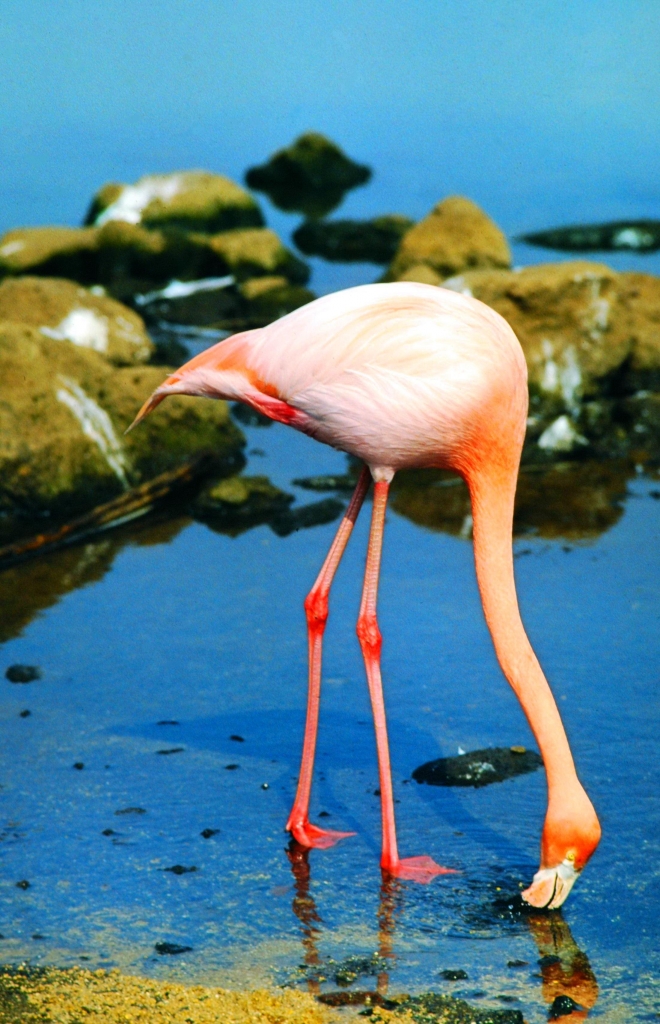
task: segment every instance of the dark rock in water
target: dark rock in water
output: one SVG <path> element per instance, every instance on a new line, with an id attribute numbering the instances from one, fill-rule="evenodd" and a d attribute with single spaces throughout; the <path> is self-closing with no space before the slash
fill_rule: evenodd
<path id="1" fill-rule="evenodd" d="M 285 537 L 298 530 L 325 524 L 336 520 L 344 510 L 345 506 L 344 502 L 334 498 L 329 498 L 294 509 L 286 511 L 272 518 L 269 523 L 270 527 L 278 536 Z"/>
<path id="2" fill-rule="evenodd" d="M 170 872 L 176 875 L 183 875 L 181 874 L 196 872 L 198 867 L 194 866 L 187 867 L 179 864 L 175 864 L 174 866 L 165 868 L 164 871 Z"/>
<path id="3" fill-rule="evenodd" d="M 160 942 L 155 944 L 154 949 L 160 955 L 178 955 L 192 950 L 192 947 L 169 942 Z"/>
<path id="4" fill-rule="evenodd" d="M 155 754 L 162 755 L 169 755 L 181 752 L 184 752 L 185 748 L 181 747 L 177 747 L 173 748 L 169 748 L 157 750 Z"/>
<path id="5" fill-rule="evenodd" d="M 240 764 L 233 763 L 225 765 L 225 770 L 229 770 L 231 771 L 236 770 L 240 768 Z"/>
<path id="6" fill-rule="evenodd" d="M 31 716 L 31 711 L 27 709 L 24 709 L 19 713 L 19 717 L 24 718 Z"/>
<path id="7" fill-rule="evenodd" d="M 84 768 L 84 763 L 82 762 L 76 762 L 73 764 L 73 768 L 77 770 L 83 770 Z"/>
<path id="8" fill-rule="evenodd" d="M 176 720 L 161 720 L 157 722 L 157 726 L 178 726 L 180 723 Z"/>
<path id="9" fill-rule="evenodd" d="M 518 1010 L 505 1010 L 477 1009 L 466 1002 L 451 996 L 429 992 L 396 1001 L 398 1013 L 406 1012 L 418 1024 L 524 1024 L 523 1013 Z"/>
<path id="10" fill-rule="evenodd" d="M 539 753 L 521 748 L 488 748 L 428 762 L 417 768 L 411 775 L 417 782 L 440 786 L 458 786 L 478 788 L 519 775 L 531 772 L 542 766 L 543 763 Z"/>
<path id="11" fill-rule="evenodd" d="M 5 675 L 8 680 L 13 683 L 20 683 L 25 684 L 40 679 L 42 675 L 41 667 L 21 664 L 14 664 L 7 669 Z"/>
<path id="12" fill-rule="evenodd" d="M 449 981 L 466 980 L 468 979 L 468 975 L 466 971 L 462 969 L 444 969 L 439 972 L 444 979 Z"/>
<path id="13" fill-rule="evenodd" d="M 344 220 L 331 222 L 310 221 L 300 226 L 293 234 L 293 239 L 298 248 L 307 255 L 316 255 L 333 262 L 372 262 L 378 264 L 389 264 L 393 258 L 403 235 L 415 223 L 403 215 L 385 215 L 365 221 Z"/>
<path id="14" fill-rule="evenodd" d="M 293 496 L 278 489 L 264 476 L 246 477 L 229 477 L 204 489 L 194 503 L 193 512 L 196 517 L 217 531 L 236 535 L 254 526 L 271 522 L 286 511 L 293 500 Z"/>
<path id="15" fill-rule="evenodd" d="M 507 968 L 517 968 L 529 966 L 528 962 L 520 959 L 515 959 L 507 961 Z"/>
<path id="16" fill-rule="evenodd" d="M 638 252 L 651 252 L 660 249 L 660 220 L 641 220 L 619 221 L 588 225 L 578 225 L 552 229 L 523 235 L 520 240 L 536 246 L 564 251 L 584 252 L 599 251 L 615 251 L 630 250 Z"/>
<path id="17" fill-rule="evenodd" d="M 237 734 L 234 734 L 230 735 L 229 739 L 236 742 L 245 742 L 244 737 L 241 736 Z"/>
<path id="18" fill-rule="evenodd" d="M 261 413 L 257 410 L 246 404 L 241 402 L 236 402 L 231 407 L 231 411 L 234 418 L 244 426 L 257 427 L 270 427 L 274 421 L 271 418 Z"/>
<path id="19" fill-rule="evenodd" d="M 294 479 L 291 483 L 304 489 L 320 492 L 335 491 L 353 491 L 357 483 L 357 477 L 348 474 L 338 475 L 331 475 L 320 475 L 311 477 Z"/>
<path id="20" fill-rule="evenodd" d="M 200 834 L 203 838 L 208 839 L 219 833 L 220 831 L 219 829 L 205 828 Z"/>
<path id="21" fill-rule="evenodd" d="M 290 146 L 275 153 L 266 164 L 248 169 L 245 179 L 249 187 L 266 193 L 274 204 L 281 209 L 289 211 L 301 211 L 309 216 L 323 216 L 338 205 L 347 191 L 368 181 L 372 173 L 369 167 L 355 163 L 335 144 L 319 133 L 309 132 L 302 135 Z"/>
<path id="22" fill-rule="evenodd" d="M 16 887 L 24 891 L 30 888 L 30 882 L 27 880 L 21 880 L 16 883 Z"/>
<path id="23" fill-rule="evenodd" d="M 103 830 L 101 834 L 105 836 L 109 836 L 116 835 L 116 831 L 110 828 L 107 828 Z"/>
<path id="24" fill-rule="evenodd" d="M 132 806 L 121 809 L 114 811 L 115 815 L 127 815 L 132 814 L 141 815 L 146 813 L 146 809 L 139 807 L 134 807 Z"/>
<path id="25" fill-rule="evenodd" d="M 548 1020 L 555 1020 L 563 1016 L 566 1016 L 575 1012 L 583 1009 L 580 1005 L 575 1002 L 572 998 L 566 995 L 560 995 L 554 999 L 549 1009 L 548 1016 Z"/>

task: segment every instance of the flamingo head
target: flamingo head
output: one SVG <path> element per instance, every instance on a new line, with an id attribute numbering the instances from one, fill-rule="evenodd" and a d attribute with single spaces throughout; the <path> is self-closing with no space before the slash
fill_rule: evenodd
<path id="1" fill-rule="evenodd" d="M 544 827 L 541 846 L 541 866 L 534 876 L 532 883 L 522 894 L 522 898 L 530 905 L 539 908 L 556 909 L 564 903 L 580 873 L 598 845 L 602 832 L 594 808 L 581 787 L 580 792 L 569 810 L 566 806 L 557 807 L 550 803 Z"/>

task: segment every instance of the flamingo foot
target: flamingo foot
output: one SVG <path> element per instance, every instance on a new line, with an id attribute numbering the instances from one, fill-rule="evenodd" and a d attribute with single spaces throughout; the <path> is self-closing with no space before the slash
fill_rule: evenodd
<path id="1" fill-rule="evenodd" d="M 354 835 L 357 833 L 322 829 L 312 824 L 308 820 L 304 820 L 294 825 L 291 821 L 287 822 L 286 830 L 290 832 L 296 841 L 302 846 L 310 848 L 325 849 L 330 848 L 343 839 Z"/>
<path id="2" fill-rule="evenodd" d="M 390 865 L 381 865 L 386 873 L 402 879 L 414 881 L 423 884 L 428 884 L 436 875 L 456 873 L 455 869 L 446 868 L 439 865 L 429 856 L 423 855 L 415 857 L 400 859 Z"/>
<path id="3" fill-rule="evenodd" d="M 553 868 L 542 868 L 535 874 L 531 885 L 521 894 L 523 899 L 532 906 L 539 908 L 555 909 L 561 906 L 570 892 L 573 885 L 579 874 L 572 861 L 567 858 L 560 864 Z"/>

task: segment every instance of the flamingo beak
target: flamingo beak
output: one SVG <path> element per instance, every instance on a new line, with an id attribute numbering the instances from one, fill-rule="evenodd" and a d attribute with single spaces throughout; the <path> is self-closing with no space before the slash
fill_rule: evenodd
<path id="1" fill-rule="evenodd" d="M 159 393 L 160 389 L 158 389 L 145 401 L 131 424 L 125 431 L 125 435 L 129 433 L 136 426 L 167 397 L 167 393 Z"/>
<path id="2" fill-rule="evenodd" d="M 542 868 L 535 874 L 531 886 L 522 893 L 522 898 L 530 905 L 539 908 L 556 909 L 564 903 L 580 873 L 572 859 L 567 858 L 554 868 Z"/>

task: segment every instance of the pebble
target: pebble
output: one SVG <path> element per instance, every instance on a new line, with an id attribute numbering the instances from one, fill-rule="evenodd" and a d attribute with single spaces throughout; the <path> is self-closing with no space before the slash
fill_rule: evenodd
<path id="1" fill-rule="evenodd" d="M 170 748 L 157 750 L 156 753 L 160 755 L 168 755 L 182 752 L 186 749 L 182 747 L 176 747 L 174 748 Z"/>
<path id="2" fill-rule="evenodd" d="M 582 1009 L 571 997 L 564 995 L 560 995 L 555 998 L 550 1007 L 548 1014 L 549 1020 L 553 1020 L 563 1016 L 566 1016 Z"/>
<path id="3" fill-rule="evenodd" d="M 13 683 L 28 683 L 42 678 L 42 672 L 39 666 L 19 664 L 14 664 L 7 668 L 5 675 L 8 680 Z"/>
<path id="4" fill-rule="evenodd" d="M 200 834 L 203 838 L 207 839 L 217 834 L 219 834 L 220 830 L 211 828 L 205 828 Z"/>
<path id="5" fill-rule="evenodd" d="M 174 866 L 165 868 L 164 870 L 175 874 L 180 875 L 197 871 L 197 867 L 193 865 L 194 866 L 187 867 L 179 864 L 175 864 Z"/>
<path id="6" fill-rule="evenodd" d="M 23 709 L 19 714 L 19 717 L 23 718 L 27 718 L 31 715 L 31 711 L 27 709 Z"/>
<path id="7" fill-rule="evenodd" d="M 231 741 L 240 742 L 245 742 L 244 738 L 241 736 L 237 734 L 233 734 L 229 737 Z"/>
<path id="8" fill-rule="evenodd" d="M 84 763 L 78 761 L 73 764 L 73 768 L 77 770 L 83 770 L 84 768 Z"/>
<path id="9" fill-rule="evenodd" d="M 16 887 L 23 890 L 27 890 L 30 886 L 30 882 L 27 880 L 21 880 L 16 883 Z"/>
<path id="10" fill-rule="evenodd" d="M 190 946 L 167 942 L 160 942 L 155 944 L 154 949 L 160 955 L 177 955 L 193 950 Z"/>
<path id="11" fill-rule="evenodd" d="M 440 972 L 441 977 L 449 981 L 466 980 L 468 979 L 468 975 L 466 971 L 462 969 L 445 969 Z"/>

